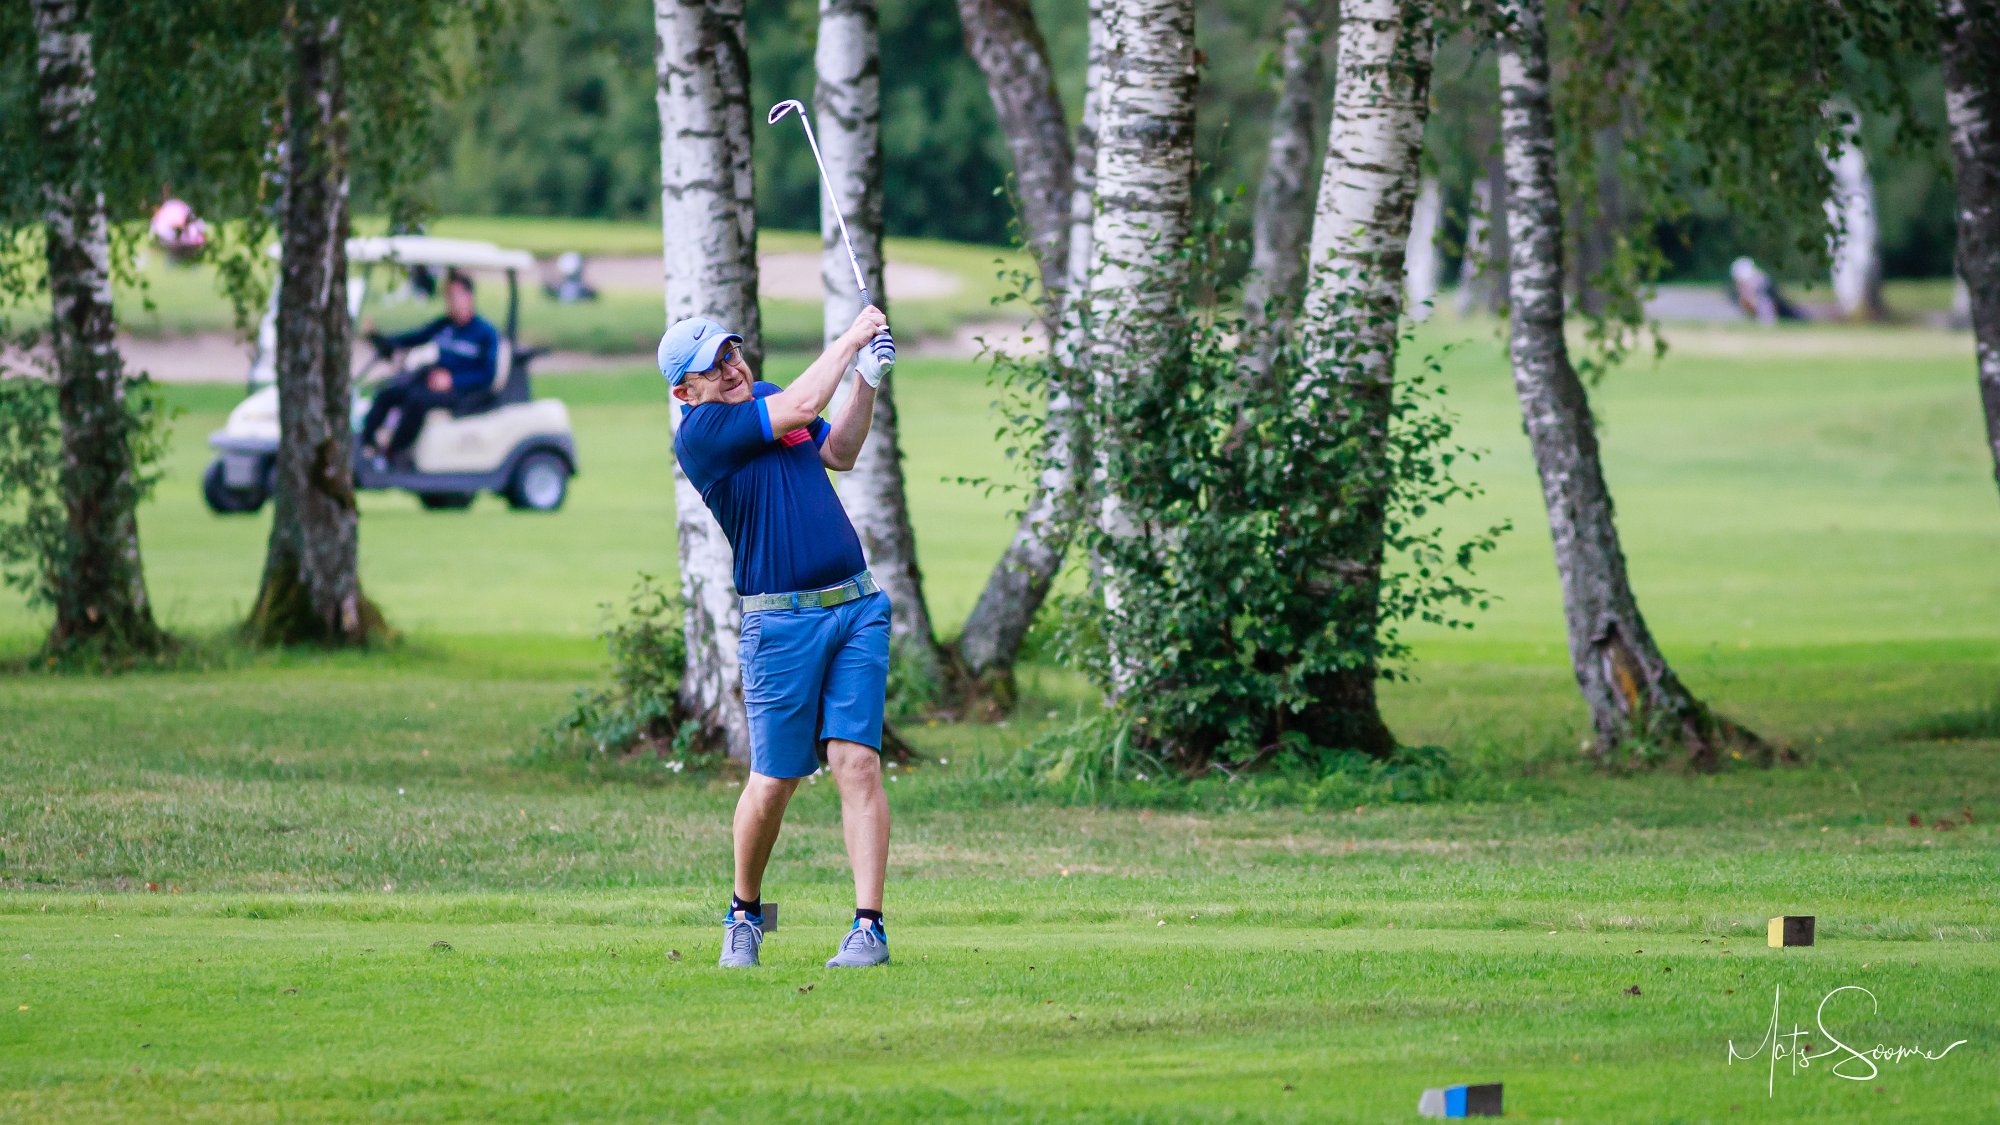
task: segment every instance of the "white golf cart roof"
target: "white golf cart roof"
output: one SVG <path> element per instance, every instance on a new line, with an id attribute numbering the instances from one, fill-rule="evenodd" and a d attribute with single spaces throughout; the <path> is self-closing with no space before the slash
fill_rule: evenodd
<path id="1" fill-rule="evenodd" d="M 408 266 L 419 265 L 440 268 L 510 270 L 525 270 L 535 266 L 535 259 L 529 251 L 505 248 L 486 242 L 415 235 L 351 237 L 346 246 L 348 261 L 358 263 L 388 262 Z M 275 258 L 281 256 L 281 247 L 274 243 L 268 253 Z"/>
<path id="2" fill-rule="evenodd" d="M 406 267 L 423 266 L 438 269 L 485 270 L 505 271 L 508 276 L 507 313 L 503 337 L 510 347 L 514 345 L 518 323 L 518 282 L 515 273 L 535 268 L 535 257 L 526 250 L 506 248 L 487 242 L 413 235 L 351 237 L 345 245 L 349 264 L 365 267 L 383 263 Z M 279 294 L 274 285 L 252 351 L 249 385 L 254 388 L 275 383 L 276 318 Z M 348 299 L 350 318 L 359 318 L 368 284 L 366 268 L 349 274 Z M 281 245 L 274 243 L 267 251 L 273 259 L 282 257 Z"/>

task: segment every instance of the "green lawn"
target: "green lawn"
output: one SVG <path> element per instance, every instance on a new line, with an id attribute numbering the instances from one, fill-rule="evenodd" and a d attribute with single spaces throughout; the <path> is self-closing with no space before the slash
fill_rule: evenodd
<path id="1" fill-rule="evenodd" d="M 2000 808 L 2000 521 L 1979 430 L 1968 338 L 1920 331 L 1690 331 L 1666 363 L 1617 372 L 1598 392 L 1607 462 L 1641 604 L 1687 681 L 1728 713 L 1804 752 L 1802 766 L 1708 777 L 1605 777 L 1584 768 L 1543 514 L 1498 344 L 1485 326 L 1438 324 L 1419 346 L 1459 339 L 1444 373 L 1488 493 L 1450 519 L 1460 527 L 1512 518 L 1517 528 L 1480 574 L 1501 599 L 1470 635 L 1417 631 L 1418 680 L 1388 689 L 1390 718 L 1405 740 L 1448 746 L 1462 772 L 1454 800 L 1424 804 L 1306 802 L 1221 790 L 1191 809 L 1157 786 L 1093 805 L 1010 781 L 1010 755 L 1083 697 L 1062 669 L 1030 668 L 1030 704 L 1006 727 L 938 726 L 908 732 L 933 761 L 895 775 L 889 970 L 841 978 L 822 969 L 848 904 L 835 799 L 826 783 L 804 786 L 767 886 L 786 919 L 754 975 L 714 970 L 733 784 L 728 778 L 603 780 L 520 763 L 537 730 L 601 672 L 594 606 L 673 566 L 664 392 L 649 372 L 542 379 L 572 407 L 584 470 L 563 513 L 523 516 L 486 497 L 467 513 L 426 514 L 404 496 L 363 497 L 364 581 L 406 640 L 377 656 L 228 656 L 218 668 L 102 679 L 17 676 L 0 688 L 0 1120 L 1407 1120 L 1423 1086 L 1504 1080 L 1510 1117 L 1563 1121 L 1980 1120 L 2000 1115 L 2000 900 L 1994 893 Z M 910 360 L 897 373 L 915 520 L 936 616 L 954 629 L 1008 532 L 1007 499 L 949 481 L 1005 471 L 976 366 Z M 151 589 L 169 624 L 198 634 L 224 630 L 253 596 L 266 520 L 209 516 L 195 493 L 205 437 L 235 397 L 227 388 L 174 388 L 181 416 L 165 481 L 141 518 Z M 1854 1046 L 1967 1043 L 1940 1060 L 1889 1064 L 1869 1083 L 1726 1058 L 1760 1041 L 1782 988 L 1781 1030 L 1811 1029 L 1821 996 L 1850 983 L 1871 988 L 1829 1001 L 1826 1028 Z M 1814 949 L 1765 949 L 1762 919 L 1785 911 L 1819 916 Z M 29 651 L 41 619 L 0 604 L 0 654 Z"/>

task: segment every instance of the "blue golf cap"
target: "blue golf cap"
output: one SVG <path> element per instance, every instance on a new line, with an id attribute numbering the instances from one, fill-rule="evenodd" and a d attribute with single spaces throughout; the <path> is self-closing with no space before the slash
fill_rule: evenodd
<path id="1" fill-rule="evenodd" d="M 717 356 L 731 342 L 742 343 L 742 338 L 710 318 L 694 316 L 677 321 L 666 330 L 658 346 L 657 357 L 660 372 L 672 386 L 679 386 L 688 374 L 707 370 L 715 365 Z"/>

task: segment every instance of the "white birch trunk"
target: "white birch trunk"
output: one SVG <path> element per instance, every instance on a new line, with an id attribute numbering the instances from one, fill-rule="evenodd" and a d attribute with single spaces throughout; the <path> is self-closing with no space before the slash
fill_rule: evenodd
<path id="1" fill-rule="evenodd" d="M 1324 86 L 1323 51 L 1329 5 L 1326 0 L 1287 0 L 1281 14 L 1280 84 L 1265 161 L 1254 204 L 1251 256 L 1243 296 L 1246 328 L 1254 340 L 1252 368 L 1260 373 L 1268 371 L 1277 346 L 1287 333 L 1296 310 L 1305 264 L 1304 251 L 1312 219 L 1312 151 Z"/>
<path id="2" fill-rule="evenodd" d="M 1823 204 L 1830 230 L 1831 283 L 1841 317 L 1848 320 L 1879 320 L 1883 315 L 1878 227 L 1875 210 L 1875 190 L 1860 143 L 1858 126 L 1849 121 L 1837 150 L 1826 154 L 1833 189 Z"/>
<path id="3" fill-rule="evenodd" d="M 1945 78 L 1947 118 L 1956 175 L 1957 268 L 1967 289 L 1970 321 L 1974 331 L 1977 377 L 1996 483 L 2000 485 L 2000 62 L 2000 7 L 1988 0 L 1938 0 Z"/>
<path id="4" fill-rule="evenodd" d="M 1007 549 L 996 564 L 966 622 L 957 647 L 957 656 L 969 676 L 1000 697 L 994 701 L 1004 707 L 1011 701 L 1011 674 L 1021 645 L 1062 564 L 1077 513 L 1078 463 L 1089 456 L 1078 399 L 1088 393 L 1083 368 L 1089 333 L 1089 292 L 1098 123 L 1104 68 L 1103 0 L 1093 0 L 1089 17 L 1089 43 L 1084 106 L 1074 145 L 1063 242 L 1066 274 L 1057 335 L 1051 345 L 1057 350 L 1041 466 L 1034 491 Z"/>
<path id="5" fill-rule="evenodd" d="M 1348 586 L 1338 627 L 1344 639 L 1368 656 L 1354 668 L 1317 677 L 1309 686 L 1316 701 L 1298 725 L 1316 744 L 1386 755 L 1395 745 L 1377 706 L 1375 644 L 1389 479 L 1386 445 L 1393 401 L 1394 364 L 1412 212 L 1421 179 L 1420 161 L 1427 110 L 1432 50 L 1432 0 L 1343 0 L 1333 112 L 1311 237 L 1299 333 L 1306 375 L 1299 401 L 1309 409 L 1324 409 L 1363 437 L 1345 549 L 1331 564 L 1332 580 Z"/>
<path id="6" fill-rule="evenodd" d="M 1600 755 L 1636 738 L 1672 740 L 1681 744 L 1697 768 L 1713 767 L 1726 742 L 1755 743 L 1754 737 L 1715 717 L 1681 685 L 1652 638 L 1630 587 L 1585 391 L 1569 358 L 1564 330 L 1563 212 L 1557 191 L 1554 124 L 1542 0 L 1504 0 L 1500 14 L 1505 23 L 1498 37 L 1502 127 L 1510 250 L 1510 351 L 1516 388 L 1542 485 L 1562 590 L 1574 673 L 1591 715 Z"/>
<path id="7" fill-rule="evenodd" d="M 875 304 L 887 311 L 883 264 L 883 198 L 880 135 L 880 64 L 875 0 L 821 0 L 815 63 L 818 78 L 814 98 L 818 137 L 834 197 L 821 196 L 822 270 L 825 343 L 830 344 L 851 325 L 862 304 L 836 219 L 836 201 L 847 208 L 847 229 Z M 914 533 L 908 511 L 892 376 L 876 392 L 870 433 L 851 471 L 838 478 L 837 489 L 874 576 L 892 602 L 892 643 L 898 659 L 913 662 L 923 682 L 944 684 L 948 663 L 935 638 L 924 593 Z"/>
<path id="8" fill-rule="evenodd" d="M 1435 177 L 1425 176 L 1414 206 L 1406 258 L 1406 304 L 1411 317 L 1420 322 L 1428 319 L 1438 288 L 1441 264 L 1436 242 L 1442 207 L 1439 185 Z"/>
<path id="9" fill-rule="evenodd" d="M 1027 244 L 1038 265 L 1050 328 L 1058 324 L 1068 271 L 1068 214 L 1073 183 L 1072 146 L 1046 43 L 1028 0 L 957 0 L 967 49 L 982 71 L 996 115 L 1012 157 L 1015 191 Z"/>
<path id="10" fill-rule="evenodd" d="M 1455 300 L 1456 310 L 1461 317 L 1469 315 L 1482 303 L 1490 248 L 1491 185 L 1488 179 L 1481 177 L 1471 184 L 1468 206 L 1466 231 Z"/>
<path id="11" fill-rule="evenodd" d="M 144 580 L 136 523 L 133 453 L 127 434 L 126 379 L 117 347 L 105 205 L 100 182 L 103 152 L 97 121 L 90 13 L 85 0 L 36 0 L 33 11 L 43 168 L 43 220 L 61 434 L 60 491 L 65 511 L 69 550 L 42 582 L 53 594 L 55 617 L 47 643 L 51 651 L 90 641 L 102 642 L 107 651 L 156 649 L 164 639 L 152 616 Z"/>
<path id="12" fill-rule="evenodd" d="M 755 369 L 762 370 L 761 327 L 758 315 L 754 212 L 749 178 L 750 126 L 748 65 L 740 0 L 655 0 L 657 97 L 662 131 L 662 193 L 666 322 L 697 314 L 714 318 L 742 336 Z M 676 460 L 673 464 L 681 589 L 686 605 L 685 630 L 687 660 L 681 691 L 683 704 L 703 723 L 707 736 L 734 760 L 748 762 L 750 748 L 738 660 L 740 615 L 728 541 Z M 677 428 L 682 414 L 676 405 L 670 412 Z"/>
<path id="13" fill-rule="evenodd" d="M 1178 302 L 1188 277 L 1183 249 L 1191 223 L 1195 73 L 1193 0 L 1108 0 L 1105 6 L 1106 67 L 1096 168 L 1097 208 L 1093 226 L 1090 284 L 1095 394 L 1107 405 L 1129 387 L 1156 378 L 1171 353 Z M 1099 449 L 1094 468 L 1100 479 L 1098 521 L 1101 532 L 1110 539 L 1130 538 L 1138 532 L 1120 498 L 1113 447 L 1122 436 L 1106 427 L 1092 436 Z M 1102 597 L 1114 623 L 1120 614 L 1126 583 L 1113 564 L 1101 569 Z M 1114 696 L 1136 688 L 1131 662 L 1113 646 L 1111 657 Z"/>

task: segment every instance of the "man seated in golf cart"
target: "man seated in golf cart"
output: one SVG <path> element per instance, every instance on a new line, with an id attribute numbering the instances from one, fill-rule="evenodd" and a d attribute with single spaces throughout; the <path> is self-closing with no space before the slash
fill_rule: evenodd
<path id="1" fill-rule="evenodd" d="M 428 411 L 434 408 L 454 409 L 490 392 L 496 377 L 501 338 L 493 325 L 475 312 L 474 284 L 467 274 L 454 270 L 447 275 L 445 290 L 447 314 L 418 330 L 389 337 L 375 331 L 372 321 L 363 328 L 376 351 L 384 354 L 428 343 L 436 345 L 437 359 L 433 366 L 407 372 L 386 383 L 375 395 L 362 427 L 363 454 L 393 463 L 404 457 L 418 440 Z M 391 409 L 400 409 L 399 418 L 386 447 L 378 446 L 379 434 Z"/>

